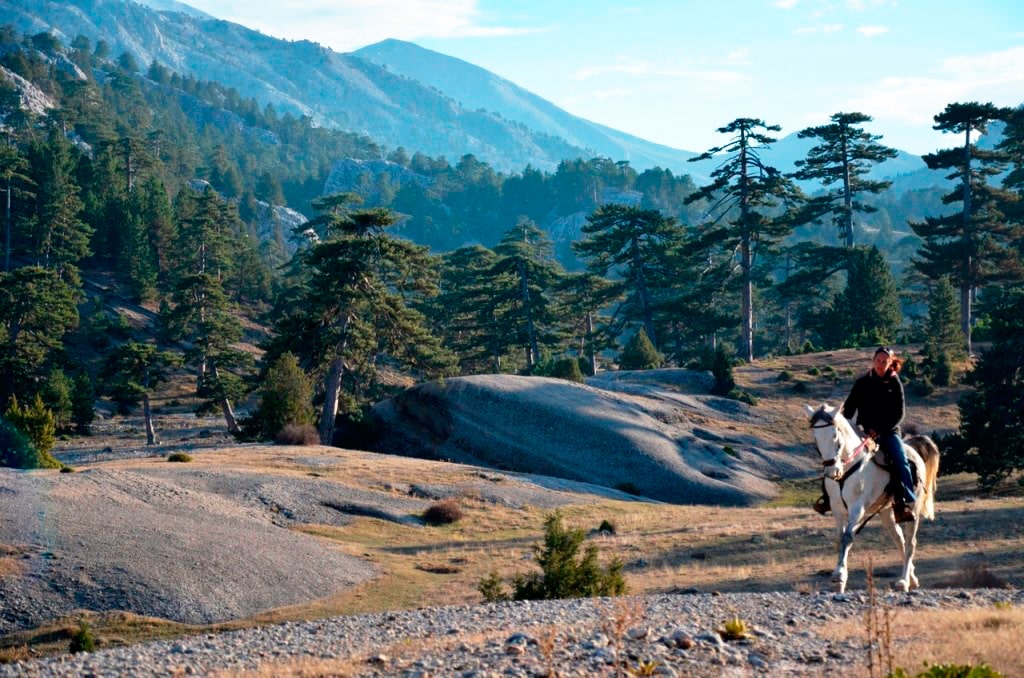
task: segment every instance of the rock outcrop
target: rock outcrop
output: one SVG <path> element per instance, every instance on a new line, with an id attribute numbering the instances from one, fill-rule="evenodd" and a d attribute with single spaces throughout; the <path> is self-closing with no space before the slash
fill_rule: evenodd
<path id="1" fill-rule="evenodd" d="M 661 370 L 650 373 L 619 373 L 590 380 L 587 386 L 554 379 L 500 375 L 471 376 L 415 386 L 373 408 L 381 431 L 374 446 L 377 451 L 483 465 L 506 470 L 543 474 L 620 489 L 667 502 L 749 506 L 774 496 L 775 490 L 768 477 L 800 473 L 799 457 L 752 435 L 716 433 L 714 422 L 734 422 L 754 428 L 772 423 L 745 404 L 708 395 L 703 388 L 694 388 L 693 379 L 707 378 L 684 370 Z"/>

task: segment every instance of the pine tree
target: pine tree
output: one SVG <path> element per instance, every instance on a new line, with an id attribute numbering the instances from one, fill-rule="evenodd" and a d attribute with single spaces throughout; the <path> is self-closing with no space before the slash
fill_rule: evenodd
<path id="1" fill-rule="evenodd" d="M 838 227 L 841 239 L 847 248 L 854 247 L 854 214 L 859 213 L 870 213 L 878 210 L 856 198 L 863 193 L 878 194 L 890 187 L 892 181 L 874 181 L 864 178 L 873 166 L 895 157 L 898 151 L 878 143 L 882 136 L 869 134 L 856 125 L 872 121 L 872 117 L 859 113 L 836 113 L 831 116 L 831 124 L 807 128 L 798 132 L 798 138 L 820 139 L 820 144 L 809 150 L 806 159 L 796 161 L 797 171 L 790 176 L 799 180 L 818 181 L 826 188 L 825 192 L 808 200 L 797 223 L 816 222 L 831 214 L 833 223 Z M 829 188 L 836 184 L 840 185 L 836 189 Z"/>
<path id="2" fill-rule="evenodd" d="M 883 255 L 874 247 L 849 249 L 847 283 L 843 292 L 834 298 L 831 309 L 821 326 L 821 338 L 826 345 L 832 347 L 877 345 L 894 342 L 902 321 L 897 284 Z"/>
<path id="3" fill-rule="evenodd" d="M 655 316 L 658 291 L 667 284 L 669 273 L 666 269 L 667 252 L 683 238 L 683 231 L 675 219 L 663 216 L 659 211 L 621 205 L 609 204 L 600 207 L 587 217 L 587 223 L 582 228 L 585 239 L 573 244 L 573 251 L 588 259 L 587 268 L 596 275 L 607 278 L 614 269 L 620 276 L 609 290 L 609 296 L 621 296 L 625 299 L 621 313 L 624 319 L 640 321 L 651 342 L 657 347 Z"/>
<path id="4" fill-rule="evenodd" d="M 90 254 L 89 243 L 93 229 L 81 219 L 84 206 L 79 196 L 79 188 L 74 176 L 76 162 L 71 145 L 56 128 L 51 130 L 46 140 L 33 143 L 30 154 L 33 181 L 37 187 L 35 205 L 35 221 L 30 248 L 37 265 L 56 271 L 60 278 L 74 288 L 80 287 L 78 262 Z"/>
<path id="5" fill-rule="evenodd" d="M 233 346 L 243 337 L 241 323 L 224 290 L 224 282 L 232 266 L 231 237 L 234 223 L 232 208 L 208 188 L 195 199 L 195 204 L 182 211 L 185 217 L 179 227 L 176 279 L 172 299 L 172 309 L 165 321 L 172 338 L 190 342 L 185 359 L 196 366 L 198 395 L 205 400 L 203 409 L 220 406 L 228 431 L 239 433 L 232 403 L 244 393 L 242 382 L 232 370 L 244 368 L 252 362 L 249 355 Z"/>
<path id="6" fill-rule="evenodd" d="M 642 370 L 655 369 L 661 366 L 663 360 L 645 333 L 646 332 L 642 326 L 629 340 L 619 357 L 619 368 L 625 370 Z"/>
<path id="7" fill-rule="evenodd" d="M 32 182 L 29 176 L 29 164 L 27 159 L 21 154 L 16 146 L 6 143 L 0 145 L 0 188 L 4 193 L 4 214 L 3 271 L 8 273 L 11 269 L 11 257 L 13 233 L 14 206 L 16 202 L 29 201 L 34 197 L 31 192 Z"/>
<path id="8" fill-rule="evenodd" d="M 758 250 L 769 246 L 789 233 L 792 227 L 787 220 L 769 217 L 769 211 L 778 207 L 785 201 L 795 201 L 799 195 L 793 184 L 776 169 L 763 163 L 759 154 L 776 140 L 764 133 L 781 130 L 777 125 L 768 125 L 760 119 L 739 118 L 716 131 L 731 136 L 730 141 L 690 160 L 705 160 L 721 155 L 725 158 L 712 173 L 713 182 L 687 197 L 687 203 L 703 200 L 713 201 L 706 214 L 713 219 L 700 238 L 706 246 L 738 251 L 741 282 L 741 356 L 750 363 L 754 357 L 753 335 L 754 325 L 754 281 Z"/>
<path id="9" fill-rule="evenodd" d="M 553 246 L 546 233 L 526 218 L 521 218 L 514 227 L 505 233 L 494 251 L 498 258 L 488 275 L 492 292 L 490 305 L 497 324 L 497 330 L 505 339 L 505 347 L 517 346 L 525 350 L 526 370 L 531 370 L 541 359 L 541 345 L 556 345 L 560 339 L 555 328 L 557 321 L 552 293 L 562 274 L 561 266 L 553 259 Z"/>
<path id="10" fill-rule="evenodd" d="M 927 369 L 931 373 L 932 383 L 943 386 L 950 385 L 952 361 L 963 356 L 964 341 L 959 322 L 959 311 L 954 288 L 947 277 L 943 277 L 933 286 L 929 296 L 928 315 L 925 327 L 925 337 L 923 349 Z"/>
<path id="11" fill-rule="evenodd" d="M 990 123 L 1007 117 L 1008 111 L 987 103 L 950 103 L 941 114 L 936 115 L 934 129 L 947 133 L 962 134 L 964 139 L 963 147 L 944 149 L 923 157 L 930 169 L 950 169 L 949 179 L 959 181 L 960 186 L 942 197 L 945 204 L 961 203 L 960 212 L 940 217 L 927 217 L 924 222 L 911 222 L 911 227 L 925 242 L 914 265 L 931 278 L 949 277 L 960 293 L 961 325 L 967 354 L 971 355 L 972 296 L 976 289 L 1005 277 L 1015 275 L 1019 267 L 1017 254 L 1006 246 L 1013 232 L 1001 211 L 1001 205 L 1013 197 L 1008 192 L 988 185 L 987 180 L 1003 172 L 1009 157 L 1004 151 L 981 149 L 972 140 L 972 132 L 985 133 Z"/>
<path id="12" fill-rule="evenodd" d="M 505 338 L 501 334 L 491 299 L 494 292 L 490 275 L 499 257 L 494 252 L 480 245 L 474 245 L 460 248 L 442 255 L 442 261 L 438 294 L 428 300 L 425 308 L 434 334 L 443 339 L 443 345 L 457 356 L 462 374 L 501 373 L 502 360 L 507 349 Z"/>
<path id="13" fill-rule="evenodd" d="M 981 487 L 992 488 L 1009 476 L 1024 469 L 1024 368 L 1020 360 L 1024 353 L 1024 289 L 1018 287 L 1005 290 L 993 290 L 986 300 L 991 320 L 992 346 L 983 352 L 974 368 L 964 381 L 973 388 L 960 398 L 960 428 L 958 434 L 942 440 L 943 455 L 951 469 L 977 472 Z"/>
<path id="14" fill-rule="evenodd" d="M 116 348 L 106 359 L 101 372 L 107 393 L 123 404 L 142 401 L 147 445 L 152 445 L 158 442 L 153 424 L 150 403 L 150 395 L 155 388 L 169 378 L 169 368 L 181 363 L 174 353 L 158 350 L 155 346 L 138 343 L 130 340 Z"/>
<path id="15" fill-rule="evenodd" d="M 72 396 L 72 420 L 79 434 L 89 435 L 92 422 L 95 418 L 95 389 L 88 373 L 83 371 L 78 374 L 74 380 Z"/>
<path id="16" fill-rule="evenodd" d="M 369 388 L 377 382 L 377 365 L 384 356 L 429 375 L 450 374 L 455 361 L 427 329 L 425 316 L 410 306 L 418 300 L 436 293 L 438 261 L 424 247 L 387 235 L 384 230 L 395 223 L 396 216 L 385 209 L 357 211 L 327 222 L 327 239 L 298 255 L 309 272 L 297 304 L 275 323 L 277 336 L 268 348 L 267 359 L 273 360 L 287 350 L 295 354 L 306 368 L 323 375 L 324 404 L 320 419 L 321 443 L 331 445 L 343 387 L 347 397 L 343 409 L 350 415 L 362 404 Z"/>
<path id="17" fill-rule="evenodd" d="M 61 349 L 64 333 L 78 325 L 78 316 L 74 292 L 60 279 L 55 271 L 32 267 L 21 267 L 0 275 L 0 404 L 4 404 L 12 393 L 34 392 L 55 352 Z"/>
<path id="18" fill-rule="evenodd" d="M 578 347 L 578 355 L 586 360 L 589 375 L 597 374 L 597 356 L 602 351 L 613 347 L 615 343 L 610 331 L 611 319 L 600 312 L 620 299 L 614 296 L 613 282 L 591 273 L 584 272 L 565 275 L 557 287 L 559 314 L 563 319 L 568 319 L 567 330 L 575 335 Z"/>
<path id="19" fill-rule="evenodd" d="M 40 394 L 46 407 L 52 412 L 57 430 L 64 430 L 70 425 L 72 414 L 72 383 L 61 368 L 54 368 L 50 372 L 42 386 Z"/>

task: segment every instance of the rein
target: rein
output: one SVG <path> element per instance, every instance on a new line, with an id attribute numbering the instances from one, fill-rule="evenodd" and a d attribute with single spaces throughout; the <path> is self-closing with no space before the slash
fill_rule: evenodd
<path id="1" fill-rule="evenodd" d="M 820 410 L 815 413 L 810 422 L 809 428 L 816 429 L 832 427 L 836 426 L 834 416 L 827 413 L 823 410 Z M 854 450 L 850 457 L 841 463 L 847 464 L 853 462 L 864 450 L 868 442 L 872 438 L 866 437 Z M 822 466 L 827 468 L 836 464 L 840 459 L 838 455 L 835 458 L 822 462 Z M 846 471 L 840 480 L 840 484 L 857 468 L 861 465 L 857 465 Z"/>

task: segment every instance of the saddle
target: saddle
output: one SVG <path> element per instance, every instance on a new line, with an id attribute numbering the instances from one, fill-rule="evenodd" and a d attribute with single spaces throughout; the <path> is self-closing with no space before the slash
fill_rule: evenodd
<path id="1" fill-rule="evenodd" d="M 894 467 L 894 460 L 885 451 L 881 450 L 877 443 L 873 440 L 869 439 L 866 444 L 866 451 L 871 455 L 871 461 L 880 468 L 889 472 L 890 476 L 890 481 L 885 490 L 889 496 L 896 496 L 896 490 L 901 482 Z M 910 463 L 910 467 L 912 480 L 915 487 L 918 483 L 918 470 L 917 465 Z M 905 450 L 908 447 L 904 445 Z"/>

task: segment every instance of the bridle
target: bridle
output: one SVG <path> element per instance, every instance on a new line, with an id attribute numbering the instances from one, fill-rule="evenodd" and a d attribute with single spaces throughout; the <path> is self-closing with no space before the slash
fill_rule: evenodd
<path id="1" fill-rule="evenodd" d="M 823 408 L 816 411 L 811 418 L 809 424 L 809 429 L 818 429 L 836 427 L 835 416 L 827 412 Z M 840 454 L 829 460 L 823 460 L 822 465 L 825 469 L 838 463 L 842 466 L 851 463 L 862 453 L 871 437 L 866 437 L 854 450 L 848 459 L 844 460 L 840 460 Z M 847 475 L 855 469 L 851 468 L 847 473 L 843 474 L 840 480 L 844 480 Z"/>

